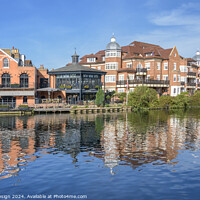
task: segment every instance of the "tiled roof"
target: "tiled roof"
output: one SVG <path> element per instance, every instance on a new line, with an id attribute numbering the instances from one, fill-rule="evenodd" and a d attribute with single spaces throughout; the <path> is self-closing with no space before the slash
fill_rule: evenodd
<path id="1" fill-rule="evenodd" d="M 168 49 L 164 49 L 158 45 L 151 44 L 142 42 L 135 41 L 126 46 L 122 46 L 121 48 L 122 52 L 122 59 L 131 59 L 129 58 L 141 59 L 158 58 L 165 59 L 169 59 L 169 56 L 172 50 L 172 48 Z M 86 55 L 82 57 L 80 63 L 82 63 L 86 64 L 87 62 L 87 58 L 90 57 L 96 57 L 96 62 L 93 63 L 99 63 L 104 62 L 103 60 L 103 56 L 105 56 L 105 52 L 103 49 L 95 54 Z M 149 54 L 151 55 L 146 55 Z"/>

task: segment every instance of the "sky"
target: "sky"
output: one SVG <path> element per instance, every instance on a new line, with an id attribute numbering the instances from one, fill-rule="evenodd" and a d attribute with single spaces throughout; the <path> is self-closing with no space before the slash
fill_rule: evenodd
<path id="1" fill-rule="evenodd" d="M 171 48 L 176 46 L 180 55 L 184 57 L 193 57 L 197 49 L 200 49 L 200 0 L 145 0 L 141 1 L 135 0 L 39 0 L 9 0 L 11 1 L 0 0 L 1 10 L 0 15 L 1 19 L 0 36 L 0 48 L 4 49 L 14 47 L 19 49 L 21 54 L 25 54 L 27 59 L 31 59 L 34 65 L 38 67 L 42 64 L 49 69 L 61 67 L 70 62 L 71 62 L 71 56 L 76 48 L 77 52 L 81 57 L 87 54 L 95 53 L 100 50 L 104 50 L 109 42 L 112 35 L 114 32 L 117 42 L 122 46 L 127 45 L 134 41 L 140 41 L 159 45 L 164 48 Z"/>

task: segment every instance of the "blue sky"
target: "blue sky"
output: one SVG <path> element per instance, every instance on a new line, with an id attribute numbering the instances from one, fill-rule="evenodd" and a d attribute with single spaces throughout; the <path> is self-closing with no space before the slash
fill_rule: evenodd
<path id="1" fill-rule="evenodd" d="M 1 6 L 1 10 L 0 15 L 1 19 L 0 40 L 0 48 L 10 48 L 14 47 L 20 49 L 20 53 L 25 54 L 28 59 L 32 59 L 34 65 L 37 67 L 42 64 L 50 69 L 60 67 L 71 61 L 71 56 L 74 52 L 76 46 L 77 53 L 81 56 L 99 51 L 105 49 L 106 45 L 110 40 L 112 33 L 115 33 L 117 41 L 121 46 L 127 45 L 135 40 L 157 44 L 164 48 L 170 48 L 176 45 L 180 54 L 185 57 L 192 57 L 200 46 L 200 4 L 199 0 L 170 0 L 166 1 L 158 0 L 145 0 L 141 1 L 135 0 L 39 0 L 16 0 L 10 1 L 0 0 Z"/>

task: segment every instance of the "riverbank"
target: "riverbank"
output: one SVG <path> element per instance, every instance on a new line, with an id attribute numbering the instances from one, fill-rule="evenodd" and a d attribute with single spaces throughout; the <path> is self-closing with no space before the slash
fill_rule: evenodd
<path id="1" fill-rule="evenodd" d="M 16 109 L 10 110 L 4 111 L 6 110 L 0 111 L 0 115 L 25 115 L 44 114 L 57 114 L 61 113 L 78 114 L 82 114 L 101 113 L 108 113 L 127 112 L 138 112 L 154 110 L 168 110 L 181 109 L 185 109 L 185 107 L 168 107 L 164 108 L 160 107 L 150 108 L 141 108 L 139 109 L 134 107 L 123 105 L 116 105 L 114 106 L 99 107 L 95 106 L 88 107 L 74 106 L 66 108 L 59 108 L 55 107 L 49 108 L 41 108 L 23 109 Z M 187 107 L 187 109 L 193 108 L 195 108 L 193 107 Z M 196 108 L 200 108 L 200 107 L 195 107 Z"/>

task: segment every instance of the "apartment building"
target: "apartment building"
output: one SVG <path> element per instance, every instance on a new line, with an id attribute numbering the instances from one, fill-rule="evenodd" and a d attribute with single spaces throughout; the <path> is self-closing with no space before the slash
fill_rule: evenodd
<path id="1" fill-rule="evenodd" d="M 120 46 L 116 41 L 116 39 L 113 35 L 110 42 L 106 47 L 106 49 L 100 51 L 95 54 L 91 54 L 83 56 L 80 62 L 83 66 L 87 66 L 89 67 L 107 72 L 105 79 L 105 86 L 104 86 L 107 91 L 113 91 L 122 92 L 133 91 L 135 87 L 143 85 L 153 88 L 157 91 L 159 95 L 167 95 L 176 96 L 182 92 L 187 91 L 190 93 L 194 93 L 195 90 L 200 89 L 199 84 L 199 67 L 195 60 L 191 58 L 187 59 L 180 56 L 176 47 L 165 49 L 157 45 L 151 44 L 135 41 L 126 46 Z"/>

